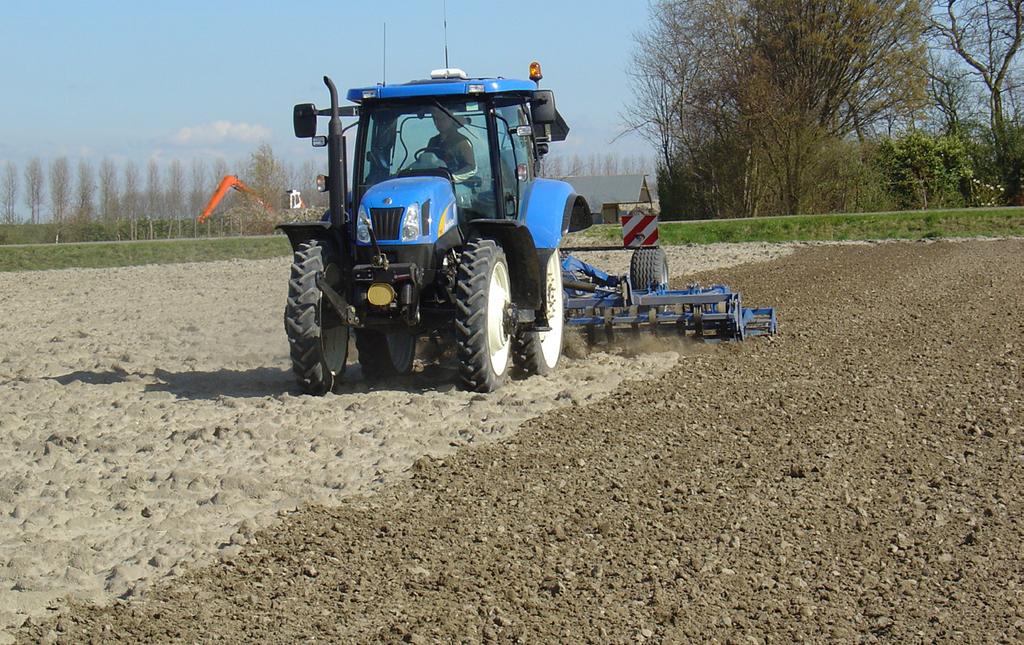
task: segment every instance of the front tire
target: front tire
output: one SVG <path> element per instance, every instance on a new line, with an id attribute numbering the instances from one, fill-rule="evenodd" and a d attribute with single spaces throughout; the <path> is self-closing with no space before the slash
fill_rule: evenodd
<path id="1" fill-rule="evenodd" d="M 359 362 L 364 376 L 370 379 L 379 379 L 409 374 L 412 370 L 416 349 L 416 335 L 406 332 L 395 332 L 389 333 L 368 329 L 355 330 L 355 339 Z"/>
<path id="2" fill-rule="evenodd" d="M 518 368 L 529 374 L 545 375 L 554 370 L 562 353 L 564 324 L 562 271 L 559 254 L 556 249 L 551 255 L 545 267 L 545 313 L 550 331 L 523 330 L 516 335 L 513 351 L 513 361 Z"/>
<path id="3" fill-rule="evenodd" d="M 456 281 L 455 298 L 456 311 L 455 330 L 460 380 L 466 389 L 483 393 L 495 391 L 502 386 L 507 379 L 515 321 L 510 321 L 511 305 L 511 283 L 504 252 L 493 240 L 481 239 L 468 242 L 462 253 Z"/>
<path id="4" fill-rule="evenodd" d="M 314 240 L 301 244 L 294 254 L 285 313 L 285 328 L 289 343 L 293 369 L 300 387 L 304 393 L 319 396 L 331 391 L 341 382 L 348 354 L 349 330 L 326 299 L 317 282 L 321 277 L 335 285 L 339 270 L 329 246 L 322 242 Z"/>

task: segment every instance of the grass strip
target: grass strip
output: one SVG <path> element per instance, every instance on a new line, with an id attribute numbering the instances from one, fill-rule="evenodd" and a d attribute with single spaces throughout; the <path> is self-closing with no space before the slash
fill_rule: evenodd
<path id="1" fill-rule="evenodd" d="M 1024 235 L 1024 208 L 1001 209 L 966 209 L 942 211 L 912 211 L 888 213 L 816 215 L 735 219 L 687 222 L 661 222 L 659 230 L 661 244 L 669 245 L 731 242 L 842 241 L 856 240 L 1018 236 Z M 588 231 L 587 237 L 611 243 L 621 242 L 621 231 L 618 225 L 599 225 Z"/>
<path id="2" fill-rule="evenodd" d="M 13 247 L 0 246 L 0 271 L 17 271 L 74 268 L 98 268 L 156 264 L 168 264 L 236 259 L 261 259 L 288 255 L 291 251 L 286 237 L 279 236 L 156 241 L 34 245 Z"/>

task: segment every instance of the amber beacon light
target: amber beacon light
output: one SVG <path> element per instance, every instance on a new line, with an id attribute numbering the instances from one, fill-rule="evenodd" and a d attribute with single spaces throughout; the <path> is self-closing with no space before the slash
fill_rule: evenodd
<path id="1" fill-rule="evenodd" d="M 540 64 L 537 60 L 530 63 L 529 72 L 529 76 L 530 80 L 536 82 L 540 81 L 543 77 Z"/>

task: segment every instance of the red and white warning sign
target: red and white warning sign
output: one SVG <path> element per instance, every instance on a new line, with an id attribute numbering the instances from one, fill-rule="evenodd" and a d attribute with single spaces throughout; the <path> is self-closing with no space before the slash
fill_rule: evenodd
<path id="1" fill-rule="evenodd" d="M 637 211 L 621 216 L 621 222 L 624 247 L 629 248 L 653 246 L 657 246 L 658 240 L 658 216 Z"/>

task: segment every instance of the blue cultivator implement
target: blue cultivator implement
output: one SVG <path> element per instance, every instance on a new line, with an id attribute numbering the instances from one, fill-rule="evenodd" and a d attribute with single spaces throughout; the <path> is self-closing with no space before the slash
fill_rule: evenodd
<path id="1" fill-rule="evenodd" d="M 695 283 L 682 290 L 669 289 L 667 259 L 661 247 L 648 246 L 635 249 L 629 276 L 610 275 L 570 255 L 562 258 L 565 319 L 567 325 L 585 329 L 589 340 L 596 343 L 602 336 L 611 342 L 618 333 L 652 331 L 657 334 L 691 335 L 703 341 L 741 340 L 749 336 L 770 335 L 776 332 L 777 323 L 774 308 L 749 308 L 742 306 L 741 295 L 722 285 L 703 287 Z"/>

